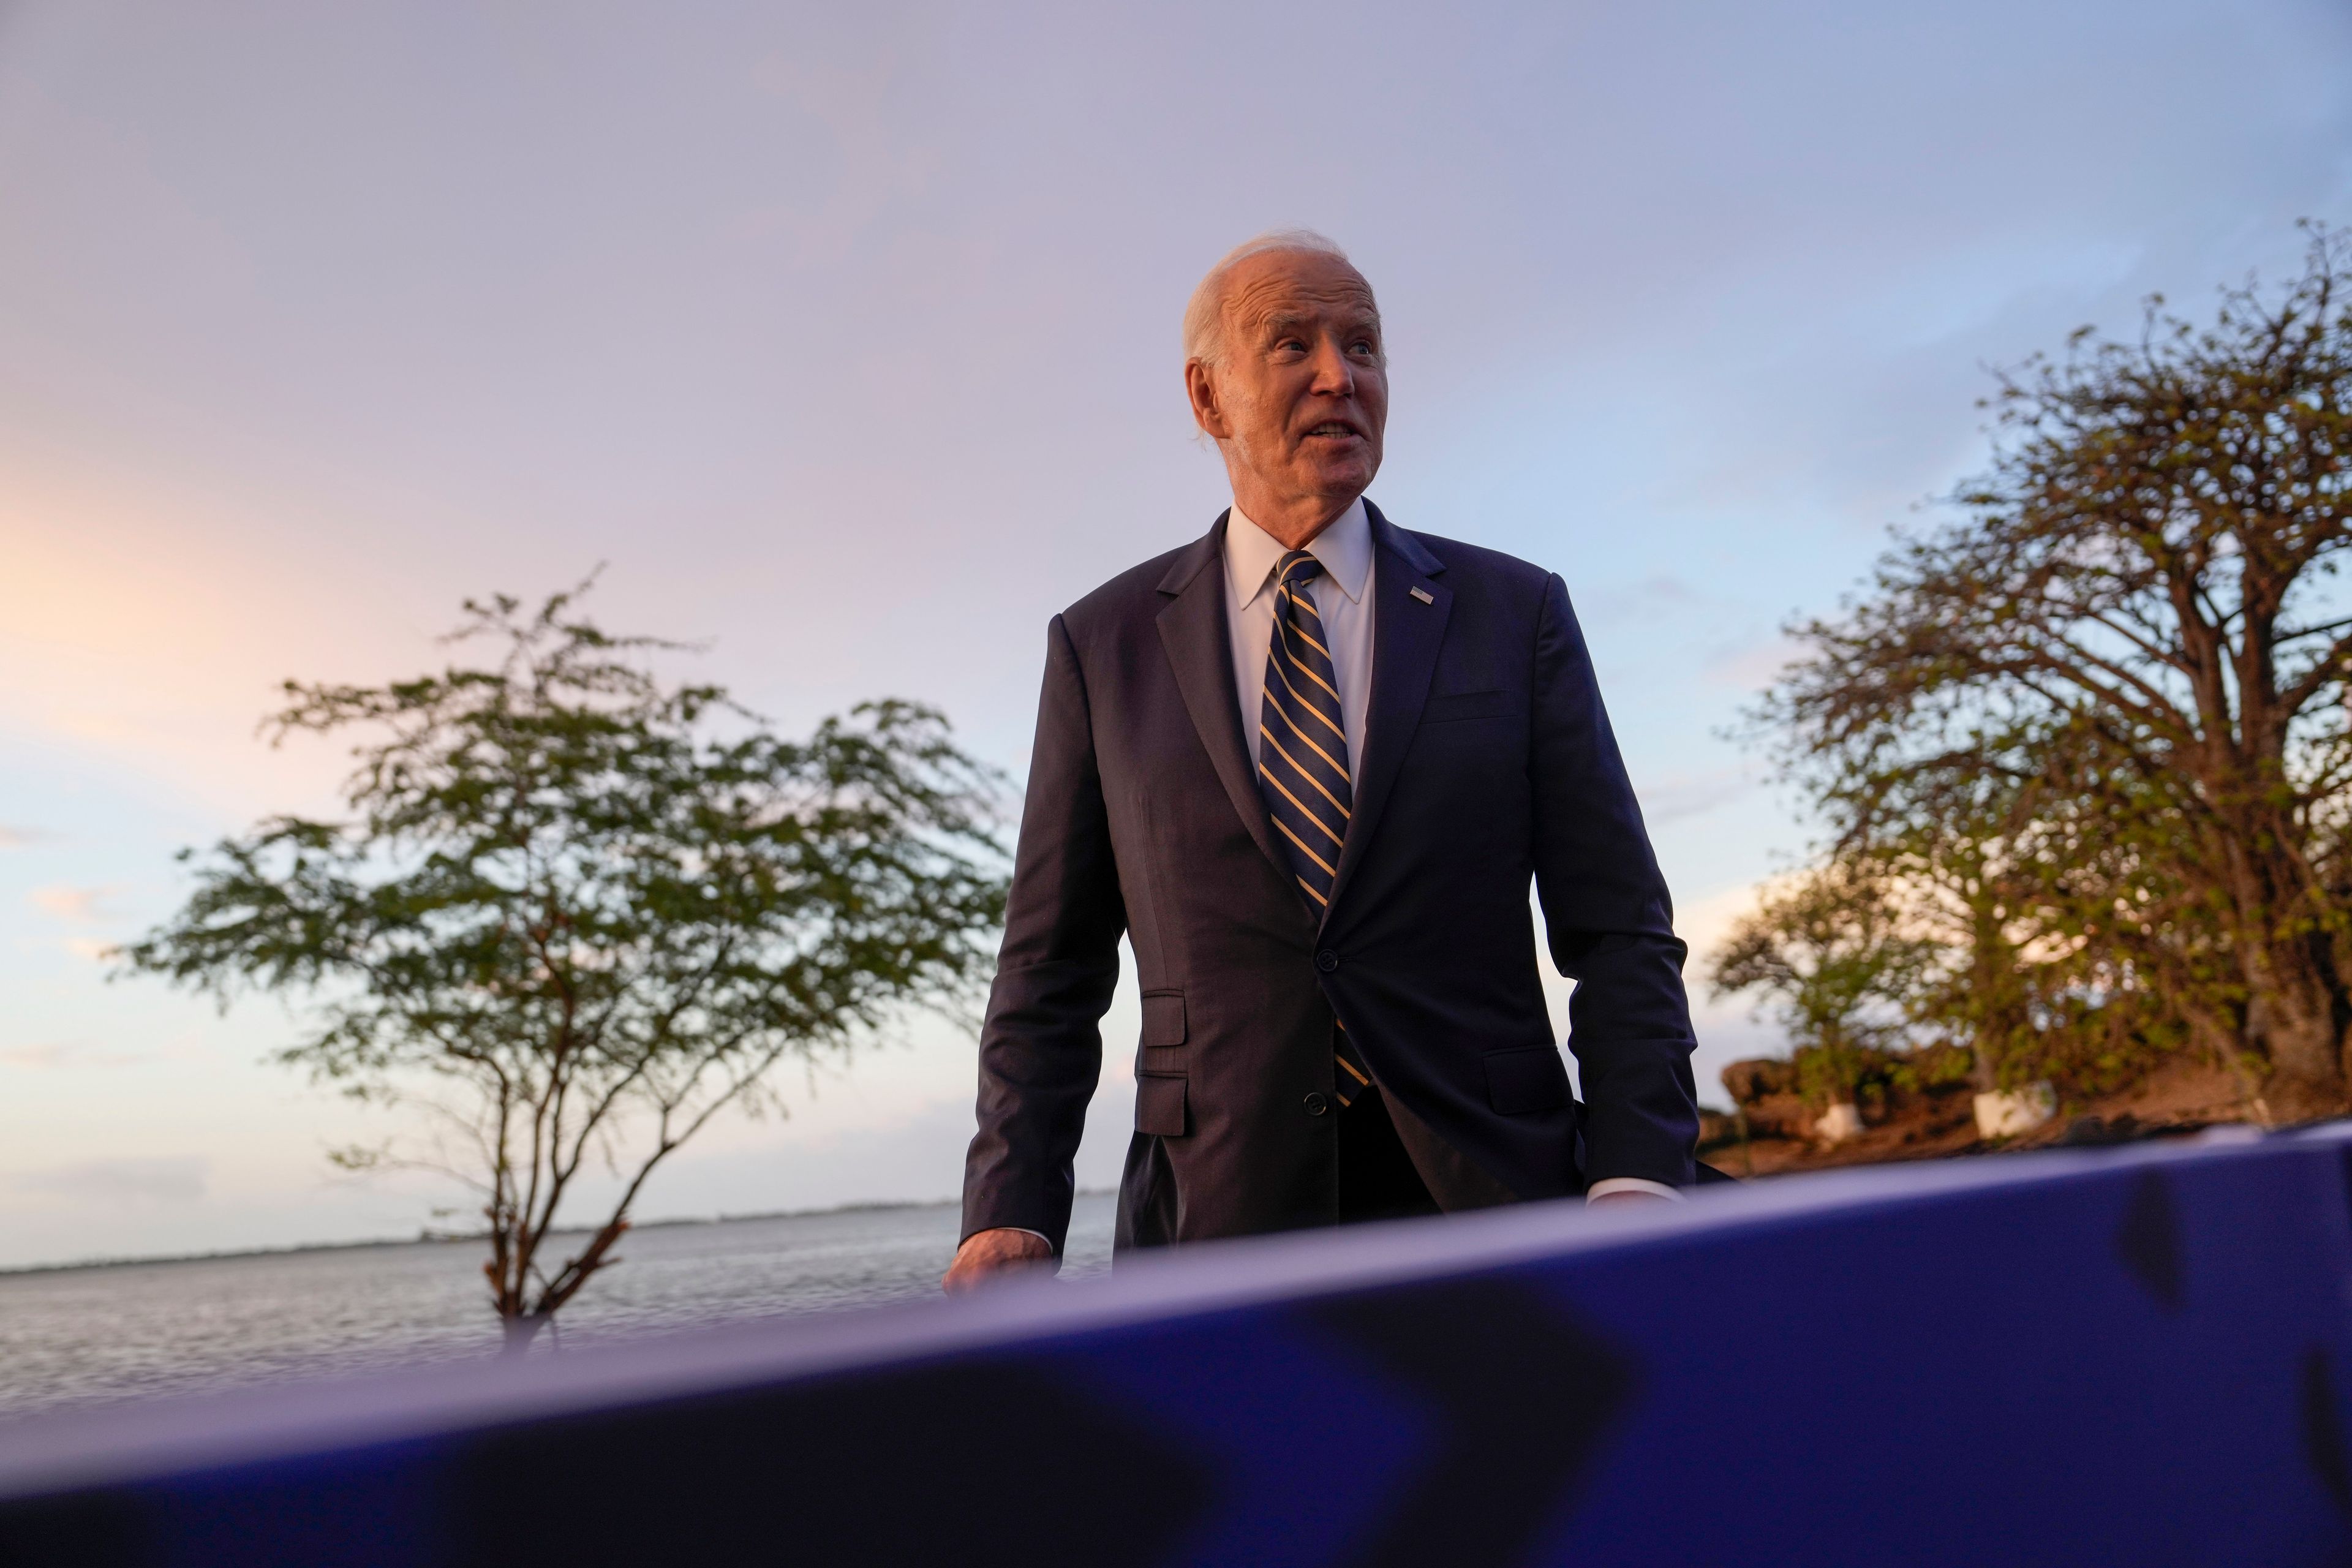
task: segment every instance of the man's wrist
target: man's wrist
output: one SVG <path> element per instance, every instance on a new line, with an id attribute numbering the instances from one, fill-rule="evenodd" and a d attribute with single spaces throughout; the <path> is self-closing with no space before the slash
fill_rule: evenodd
<path id="1" fill-rule="evenodd" d="M 971 1289 L 993 1279 L 1015 1273 L 1041 1270 L 1050 1272 L 1057 1265 L 1051 1242 L 1040 1233 L 1020 1227 L 985 1227 L 964 1237 L 941 1283 L 950 1294 Z"/>
<path id="2" fill-rule="evenodd" d="M 959 1244 L 960 1253 L 978 1243 L 991 1250 L 1013 1249 L 1025 1255 L 1055 1258 L 1057 1254 L 1051 1238 L 1043 1232 L 1029 1227 L 1011 1226 L 984 1226 L 968 1233 Z"/>

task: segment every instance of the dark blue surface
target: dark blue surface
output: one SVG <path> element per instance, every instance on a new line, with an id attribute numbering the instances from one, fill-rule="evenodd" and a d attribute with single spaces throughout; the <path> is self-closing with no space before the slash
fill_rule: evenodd
<path id="1" fill-rule="evenodd" d="M 1780 1183 L 1622 1219 L 1557 1206 L 1194 1250 L 1093 1285 L 1006 1289 L 967 1303 L 755 1325 L 510 1367 L 466 1368 L 0 1428 L 0 1562 L 195 1565 L 755 1561 L 1011 1563 L 2334 1563 L 2352 1559 L 2352 1222 L 2343 1143 L 2310 1136 L 2221 1147 L 2042 1157 Z"/>

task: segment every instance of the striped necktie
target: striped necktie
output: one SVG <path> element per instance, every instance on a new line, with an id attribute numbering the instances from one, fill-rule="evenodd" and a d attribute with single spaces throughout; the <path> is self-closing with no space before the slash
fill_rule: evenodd
<path id="1" fill-rule="evenodd" d="M 1324 572 L 1319 561 L 1304 550 L 1286 552 L 1277 569 L 1274 626 L 1264 684 L 1259 725 L 1259 786 L 1304 897 L 1318 918 L 1328 904 L 1353 805 L 1342 710 L 1329 641 L 1306 585 Z M 1370 1074 L 1341 1025 L 1335 1037 L 1336 1096 L 1344 1108 L 1370 1082 Z"/>

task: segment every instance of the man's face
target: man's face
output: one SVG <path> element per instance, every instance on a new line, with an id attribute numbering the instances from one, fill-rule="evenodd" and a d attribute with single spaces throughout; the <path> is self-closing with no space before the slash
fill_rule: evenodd
<path id="1" fill-rule="evenodd" d="M 1287 500 L 1322 498 L 1346 504 L 1369 487 L 1380 466 L 1387 404 L 1384 349 L 1371 290 L 1353 268 L 1337 258 L 1313 252 L 1276 251 L 1247 258 L 1234 268 L 1225 294 L 1221 363 L 1188 366 L 1188 384 L 1201 426 L 1220 441 L 1238 481 L 1244 470 L 1272 495 Z"/>

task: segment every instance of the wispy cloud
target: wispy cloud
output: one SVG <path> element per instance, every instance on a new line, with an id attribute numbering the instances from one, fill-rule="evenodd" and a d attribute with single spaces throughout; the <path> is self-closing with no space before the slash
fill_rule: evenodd
<path id="1" fill-rule="evenodd" d="M 25 847 L 46 840 L 54 836 L 35 828 L 0 824 L 0 851 Z"/>
<path id="2" fill-rule="evenodd" d="M 10 1178 L 10 1184 L 18 1191 L 80 1202 L 113 1205 L 131 1204 L 184 1204 L 202 1199 L 207 1189 L 210 1160 L 202 1154 L 175 1156 L 100 1159 L 18 1173 Z"/>
<path id="3" fill-rule="evenodd" d="M 1690 945 L 1694 976 L 1699 973 L 1699 965 L 1727 942 L 1735 924 L 1748 913 L 1781 879 L 1775 876 L 1752 883 L 1724 887 L 1676 905 L 1675 931 Z"/>
<path id="4" fill-rule="evenodd" d="M 1750 692 L 1761 692 L 1781 676 L 1790 665 L 1801 656 L 1805 649 L 1790 638 L 1776 636 L 1769 638 L 1746 642 L 1724 648 L 1708 660 L 1705 671 L 1709 681 Z"/>
<path id="5" fill-rule="evenodd" d="M 95 923 L 109 918 L 109 911 L 100 907 L 105 900 L 121 890 L 120 886 L 82 887 L 52 885 L 34 889 L 28 896 L 34 906 L 58 919 L 78 924 Z"/>
<path id="6" fill-rule="evenodd" d="M 59 884 L 33 889 L 27 896 L 29 902 L 49 916 L 70 926 L 86 927 L 103 924 L 115 917 L 105 902 L 121 889 L 119 886 L 79 887 Z M 77 957 L 96 962 L 111 957 L 117 944 L 93 935 L 80 934 L 66 938 L 61 945 Z"/>
<path id="7" fill-rule="evenodd" d="M 1699 773 L 1672 775 L 1638 790 L 1646 820 L 1652 827 L 1699 816 L 1738 797 L 1750 786 L 1744 772 L 1738 768 L 1720 768 Z"/>
<path id="8" fill-rule="evenodd" d="M 1656 572 L 1625 587 L 1595 594 L 1580 601 L 1580 615 L 1594 624 L 1620 624 L 1629 621 L 1650 623 L 1664 616 L 1704 606 L 1707 599 L 1684 577 L 1671 572 Z"/>
<path id="9" fill-rule="evenodd" d="M 1657 573 L 1643 580 L 1636 590 L 1642 596 L 1654 603 L 1694 603 L 1702 596 L 1684 578 L 1669 573 Z"/>
<path id="10" fill-rule="evenodd" d="M 108 1049 L 88 1041 L 53 1041 L 0 1048 L 0 1064 L 25 1069 L 47 1070 L 90 1068 L 117 1068 L 139 1064 L 143 1058 L 133 1053 Z"/>

